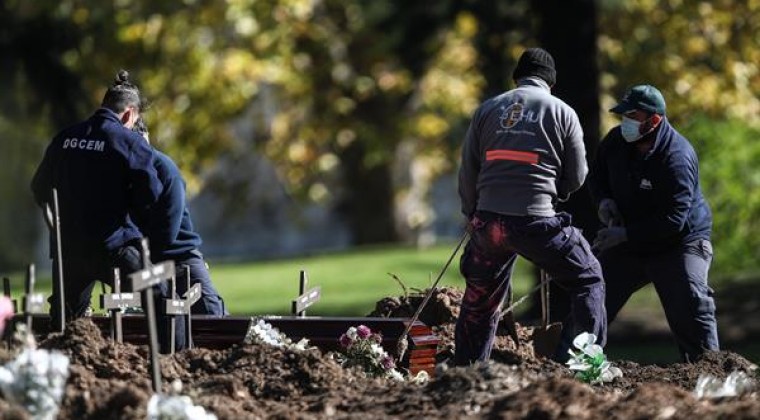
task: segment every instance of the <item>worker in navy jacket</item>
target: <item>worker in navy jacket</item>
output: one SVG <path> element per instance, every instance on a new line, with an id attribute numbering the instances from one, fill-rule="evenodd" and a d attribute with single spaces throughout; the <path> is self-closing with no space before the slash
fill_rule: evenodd
<path id="1" fill-rule="evenodd" d="M 84 316 L 90 307 L 92 290 L 97 279 L 110 284 L 113 277 L 113 267 L 119 268 L 123 277 L 142 268 L 141 233 L 128 214 L 130 208 L 151 206 L 163 191 L 153 163 L 154 153 L 142 137 L 130 130 L 139 117 L 142 99 L 139 89 L 129 81 L 129 74 L 122 69 L 113 85 L 106 91 L 101 106 L 91 117 L 60 132 L 51 141 L 33 178 L 32 185 L 35 201 L 42 207 L 51 202 L 52 189 L 57 188 L 59 199 L 63 257 L 65 317 L 69 320 Z M 167 288 L 162 284 L 157 287 L 157 297 L 166 296 Z M 158 322 L 159 332 L 166 330 L 168 320 L 163 318 Z M 56 308 L 58 296 L 51 296 L 51 308 Z M 51 310 L 51 317 L 57 317 L 57 311 Z"/>
<path id="2" fill-rule="evenodd" d="M 705 351 L 719 349 L 713 294 L 707 280 L 713 253 L 710 239 L 712 223 L 711 211 L 700 189 L 697 155 L 688 140 L 672 127 L 665 116 L 666 106 L 662 93 L 651 85 L 639 85 L 630 89 L 619 104 L 610 110 L 622 116 L 622 123 L 610 131 L 601 143 L 590 176 L 590 187 L 598 203 L 599 217 L 604 227 L 599 231 L 594 246 L 598 252 L 607 285 L 606 305 L 610 323 L 632 294 L 648 283 L 653 283 L 665 312 L 666 317 L 684 360 L 692 361 Z"/>
<path id="3" fill-rule="evenodd" d="M 177 292 L 181 297 L 187 289 L 187 272 L 189 267 L 190 285 L 201 284 L 201 298 L 192 307 L 192 313 L 198 314 L 223 316 L 227 314 L 222 299 L 211 281 L 207 266 L 199 250 L 202 240 L 199 234 L 195 231 L 186 202 L 186 185 L 178 168 L 171 158 L 154 148 L 155 159 L 154 164 L 163 189 L 156 203 L 148 209 L 136 208 L 132 216 L 144 234 L 150 239 L 151 257 L 154 263 L 171 259 L 176 263 L 177 283 Z M 149 132 L 142 116 L 133 129 L 149 141 Z"/>

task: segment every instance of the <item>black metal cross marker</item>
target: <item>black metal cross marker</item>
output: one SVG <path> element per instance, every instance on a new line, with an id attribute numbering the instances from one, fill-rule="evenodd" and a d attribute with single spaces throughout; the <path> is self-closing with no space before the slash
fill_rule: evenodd
<path id="1" fill-rule="evenodd" d="M 29 264 L 27 271 L 27 276 L 25 286 L 25 295 L 22 300 L 22 307 L 26 322 L 27 329 L 31 334 L 32 328 L 32 320 L 34 314 L 45 314 L 44 309 L 45 299 L 43 294 L 39 293 L 34 293 L 35 279 L 35 268 L 34 264 Z"/>
<path id="2" fill-rule="evenodd" d="M 192 347 L 191 319 L 192 305 L 200 299 L 201 295 L 201 284 L 196 284 L 189 288 L 190 280 L 189 266 L 187 268 L 187 290 L 181 299 L 165 299 L 165 313 L 168 315 L 184 315 L 186 320 L 185 331 L 188 348 Z M 173 316 L 170 323 L 170 336 L 174 337 L 176 325 Z M 172 278 L 171 296 L 175 296 L 176 290 L 175 284 L 176 280 Z M 174 339 L 171 342 L 171 353 L 175 352 Z"/>
<path id="3" fill-rule="evenodd" d="M 308 278 L 305 271 L 301 269 L 300 273 L 299 290 L 299 296 L 292 303 L 292 312 L 294 316 L 305 317 L 306 313 L 305 309 L 317 302 L 320 298 L 321 292 L 321 288 L 318 286 L 306 291 L 306 287 L 308 282 Z"/>
<path id="4" fill-rule="evenodd" d="M 185 326 L 186 328 L 187 349 L 193 349 L 192 328 L 192 305 L 200 299 L 202 291 L 200 283 L 195 285 L 198 286 L 197 291 L 191 295 L 191 274 L 190 265 L 185 265 L 186 292 L 183 296 L 186 301 L 191 301 L 188 307 Z"/>
<path id="5" fill-rule="evenodd" d="M 119 343 L 123 343 L 122 315 L 122 311 L 127 308 L 142 307 L 140 292 L 121 292 L 121 285 L 120 272 L 118 268 L 114 268 L 113 277 L 113 286 L 111 295 L 105 293 L 100 296 L 100 304 L 101 308 L 110 311 L 111 315 L 111 339 Z"/>
<path id="6" fill-rule="evenodd" d="M 143 238 L 141 242 L 143 255 L 143 265 L 144 269 L 136 272 L 129 275 L 132 285 L 133 292 L 144 291 L 145 305 L 145 310 L 147 318 L 149 347 L 151 355 L 150 364 L 153 389 L 155 393 L 161 393 L 161 377 L 158 353 L 158 347 L 156 321 L 155 305 L 153 291 L 152 287 L 169 278 L 175 276 L 174 263 L 171 261 L 166 261 L 152 266 L 150 260 L 150 253 L 147 239 Z M 172 343 L 175 337 L 170 337 Z"/>

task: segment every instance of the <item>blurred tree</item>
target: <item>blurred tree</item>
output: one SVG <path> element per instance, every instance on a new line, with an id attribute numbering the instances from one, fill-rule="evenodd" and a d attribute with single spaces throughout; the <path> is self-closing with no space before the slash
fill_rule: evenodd
<path id="1" fill-rule="evenodd" d="M 4 109 L 19 105 L 10 98 L 22 98 L 34 122 L 44 121 L 16 178 L 29 179 L 44 146 L 55 131 L 90 114 L 118 68 L 127 68 L 152 104 L 146 113 L 153 135 L 186 172 L 191 192 L 200 188 L 196 175 L 221 153 L 235 147 L 235 153 L 251 152 L 249 143 L 234 144 L 229 122 L 242 114 L 264 89 L 275 94 L 272 114 L 256 123 L 256 142 L 276 162 L 293 195 L 315 200 L 338 201 L 354 232 L 355 244 L 395 240 L 393 213 L 394 193 L 389 172 L 397 144 L 406 139 L 417 144 L 435 173 L 448 165 L 455 146 L 445 141 L 447 132 L 473 110 L 479 93 L 479 80 L 473 71 L 476 54 L 469 41 L 478 26 L 472 16 L 457 14 L 452 2 L 438 2 L 434 7 L 412 6 L 400 1 L 361 2 L 285 0 L 261 3 L 252 0 L 161 2 L 122 0 L 104 3 L 94 0 L 41 0 L 34 3 L 10 0 L 3 3 L 2 24 L 3 82 L 14 95 L 4 96 Z M 27 123 L 18 114 L 7 121 L 22 132 Z M 26 185 L 7 193 L 14 197 L 25 197 Z M 23 139 L 13 138 L 6 145 L 18 146 Z"/>
<path id="2" fill-rule="evenodd" d="M 588 162 L 592 160 L 599 142 L 599 91 L 597 59 L 597 13 L 595 0 L 581 0 L 575 1 L 550 0 L 532 2 L 541 20 L 539 41 L 555 58 L 557 70 L 557 82 L 552 93 L 567 102 L 578 114 L 583 130 Z M 582 229 L 586 238 L 592 241 L 598 226 L 596 212 L 586 185 L 573 194 L 568 202 L 560 204 L 560 208 L 572 214 L 575 225 Z"/>
<path id="3" fill-rule="evenodd" d="M 599 142 L 599 93 L 597 58 L 597 6 L 595 0 L 562 1 L 557 0 L 532 1 L 531 5 L 539 21 L 539 45 L 548 50 L 554 57 L 557 71 L 557 82 L 551 92 L 570 105 L 577 113 L 583 129 L 588 163 L 592 160 Z M 596 211 L 586 184 L 582 188 L 574 193 L 567 202 L 559 204 L 558 208 L 573 215 L 573 225 L 581 229 L 588 240 L 593 241 L 598 225 Z M 570 309 L 570 300 L 568 294 L 561 287 L 550 287 L 550 319 L 563 321 Z M 527 313 L 527 317 L 537 319 L 540 315 L 540 296 L 534 294 L 531 307 Z M 534 269 L 534 280 L 537 285 L 540 281 L 540 270 Z"/>
<path id="4" fill-rule="evenodd" d="M 477 23 L 470 14 L 458 14 L 449 1 L 426 4 L 412 4 L 398 0 L 369 2 L 327 1 L 317 4 L 310 12 L 310 19 L 298 21 L 298 15 L 287 16 L 287 24 L 298 29 L 292 36 L 293 54 L 282 70 L 294 75 L 294 80 L 283 87 L 284 104 L 272 127 L 272 137 L 266 144 L 267 153 L 277 158 L 289 182 L 316 200 L 337 197 L 339 210 L 350 223 L 354 244 L 388 242 L 396 239 L 394 212 L 395 199 L 390 170 L 398 144 L 413 137 L 419 154 L 427 154 L 429 171 L 437 172 L 436 162 L 450 165 L 450 156 L 456 148 L 444 142 L 447 132 L 473 110 L 479 95 L 479 83 L 474 71 L 475 51 L 468 40 L 475 34 Z M 341 190 L 332 190 L 333 183 L 325 182 L 331 171 L 339 171 Z"/>
<path id="5" fill-rule="evenodd" d="M 735 117 L 752 125 L 760 125 L 760 51 L 757 47 L 760 31 L 760 3 L 747 0 L 688 1 L 676 0 L 654 2 L 647 0 L 601 2 L 601 26 L 603 30 L 599 39 L 601 66 L 604 70 L 601 81 L 605 94 L 603 100 L 605 109 L 611 107 L 629 86 L 641 83 L 651 83 L 661 89 L 667 101 L 669 119 L 677 124 L 689 121 L 696 112 L 712 118 Z M 608 127 L 617 120 L 608 118 L 604 126 Z"/>
<path id="6" fill-rule="evenodd" d="M 760 268 L 760 218 L 760 172 L 757 167 L 760 160 L 760 129 L 735 118 L 730 118 L 719 121 L 701 114 L 695 114 L 678 129 L 685 133 L 702 155 L 700 163 L 700 175 L 703 192 L 709 200 L 713 213 L 714 227 L 713 231 L 714 253 L 713 272 L 723 274 L 745 274 Z"/>
<path id="7" fill-rule="evenodd" d="M 75 26 L 53 14 L 39 13 L 38 4 L 10 0 L 0 3 L 0 91 L 4 92 L 0 99 L 0 155 L 6 160 L 0 167 L 0 198 L 3 204 L 0 208 L 0 269 L 18 268 L 23 264 L 33 262 L 32 251 L 39 238 L 37 226 L 41 226 L 41 214 L 31 200 L 28 182 L 39 158 L 51 125 L 68 124 L 74 120 L 83 104 L 80 76 L 66 69 L 58 58 L 60 53 L 78 44 L 82 35 Z"/>

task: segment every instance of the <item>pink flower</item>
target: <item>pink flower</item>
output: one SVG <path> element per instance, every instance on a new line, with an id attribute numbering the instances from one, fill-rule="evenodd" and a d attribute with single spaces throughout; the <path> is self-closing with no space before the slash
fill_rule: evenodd
<path id="1" fill-rule="evenodd" d="M 385 355 L 381 360 L 381 364 L 384 369 L 389 370 L 395 368 L 395 363 L 394 359 L 390 356 L 389 355 Z"/>
<path id="2" fill-rule="evenodd" d="M 359 338 L 364 339 L 368 338 L 372 334 L 371 329 L 364 325 L 360 325 L 357 327 L 357 331 Z"/>
<path id="3" fill-rule="evenodd" d="M 8 297 L 4 296 L 0 296 L 0 334 L 4 329 L 6 320 L 11 318 L 14 316 L 14 312 L 13 305 L 11 301 Z"/>
<path id="4" fill-rule="evenodd" d="M 344 348 L 347 348 L 351 346 L 353 342 L 350 337 L 346 334 L 342 334 L 339 340 L 340 345 Z"/>

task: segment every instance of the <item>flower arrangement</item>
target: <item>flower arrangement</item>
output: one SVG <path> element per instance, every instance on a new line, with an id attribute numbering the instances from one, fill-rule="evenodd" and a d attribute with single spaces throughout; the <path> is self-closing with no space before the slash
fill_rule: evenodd
<path id="1" fill-rule="evenodd" d="M 622 371 L 606 360 L 602 347 L 596 344 L 597 337 L 593 334 L 585 332 L 580 334 L 573 340 L 573 345 L 580 351 L 576 353 L 571 349 L 568 351 L 572 358 L 566 363 L 571 370 L 576 371 L 575 377 L 586 383 L 595 384 L 600 384 L 606 382 L 610 382 L 618 377 L 622 377 Z"/>
<path id="2" fill-rule="evenodd" d="M 16 334 L 18 339 L 25 344 L 24 349 L 16 358 L 0 368 L 0 389 L 5 399 L 23 405 L 35 420 L 50 420 L 55 419 L 69 373 L 69 361 L 68 357 L 58 352 L 37 349 L 33 335 L 25 329 L 25 325 L 19 324 Z"/>
<path id="3" fill-rule="evenodd" d="M 176 379 L 171 385 L 171 392 L 165 395 L 159 394 L 154 394 L 148 402 L 147 413 L 148 420 L 216 420 L 217 418 L 214 414 L 206 412 L 203 407 L 194 405 L 190 397 L 180 395 L 182 388 L 182 382 Z"/>
<path id="4" fill-rule="evenodd" d="M 303 351 L 308 349 L 308 339 L 304 338 L 295 343 L 283 333 L 262 319 L 258 318 L 252 318 L 248 331 L 244 340 L 247 343 L 260 343 L 280 347 L 287 348 L 298 351 Z"/>
<path id="5" fill-rule="evenodd" d="M 348 368 L 353 367 L 358 367 L 367 375 L 373 377 L 385 377 L 400 380 L 404 380 L 403 375 L 394 368 L 396 367 L 395 360 L 381 347 L 382 339 L 381 334 L 372 332 L 370 328 L 364 325 L 360 325 L 357 327 L 351 327 L 343 334 L 339 337 L 340 351 L 340 355 L 339 359 L 343 366 Z"/>

